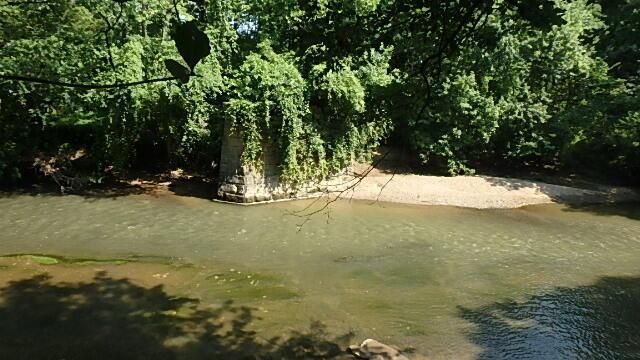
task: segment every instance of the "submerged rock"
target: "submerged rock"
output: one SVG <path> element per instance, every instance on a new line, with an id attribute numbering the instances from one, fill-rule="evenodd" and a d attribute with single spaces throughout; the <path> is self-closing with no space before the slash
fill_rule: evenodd
<path id="1" fill-rule="evenodd" d="M 357 359 L 378 360 L 410 360 L 398 349 L 384 344 L 372 339 L 367 339 L 360 345 L 353 345 L 349 346 L 348 351 L 351 354 Z"/>

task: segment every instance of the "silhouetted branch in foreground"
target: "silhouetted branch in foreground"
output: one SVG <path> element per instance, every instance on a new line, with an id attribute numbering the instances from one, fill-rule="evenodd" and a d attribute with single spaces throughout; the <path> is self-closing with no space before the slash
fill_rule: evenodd
<path id="1" fill-rule="evenodd" d="M 100 89 L 108 89 L 123 88 L 148 84 L 169 81 L 178 80 L 178 77 L 169 77 L 150 79 L 143 80 L 132 82 L 108 84 L 88 84 L 67 82 L 26 76 L 14 75 L 6 75 L 0 74 L 0 79 L 4 80 L 22 82 L 57 86 L 66 87 L 89 90 Z"/>
<path id="2" fill-rule="evenodd" d="M 337 185 L 338 189 L 332 189 L 328 187 L 325 191 L 301 210 L 288 213 L 288 214 L 305 219 L 301 224 L 298 224 L 298 231 L 315 215 L 326 211 L 327 217 L 330 217 L 329 209 L 330 205 L 335 202 L 344 197 L 344 195 L 350 191 L 353 193 L 356 187 L 360 185 L 367 177 L 381 162 L 385 160 L 392 150 L 390 148 L 380 157 L 370 164 L 364 172 L 360 174 L 354 174 L 354 178 L 343 184 Z M 323 199 L 327 200 L 318 208 L 313 208 Z M 381 188 L 380 194 L 393 178 L 393 177 Z M 380 195 L 379 193 L 378 198 L 379 200 Z"/>

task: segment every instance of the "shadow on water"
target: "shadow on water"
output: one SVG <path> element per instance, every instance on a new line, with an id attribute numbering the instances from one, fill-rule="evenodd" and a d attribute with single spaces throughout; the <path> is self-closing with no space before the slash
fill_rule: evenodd
<path id="1" fill-rule="evenodd" d="M 255 318 L 253 309 L 228 302 L 218 308 L 208 309 L 201 306 L 193 299 L 173 297 L 166 293 L 161 286 L 146 288 L 134 284 L 126 279 L 113 279 L 102 272 L 96 274 L 92 282 L 54 283 L 48 274 L 11 282 L 0 290 L 0 358 L 5 359 L 334 359 L 343 357 L 342 345 L 349 342 L 351 334 L 330 340 L 322 323 L 314 322 L 305 332 L 294 332 L 276 338 L 264 339 L 248 328 Z"/>
<path id="2" fill-rule="evenodd" d="M 640 278 L 604 277 L 593 285 L 574 288 L 558 288 L 546 294 L 533 296 L 524 302 L 506 301 L 475 309 L 459 307 L 459 316 L 474 325 L 474 329 L 467 334 L 470 340 L 483 349 L 478 359 L 640 359 Z"/>
<path id="3" fill-rule="evenodd" d="M 595 204 L 579 205 L 569 205 L 565 211 L 574 212 L 585 212 L 602 216 L 619 216 L 634 220 L 640 220 L 640 202 L 631 202 L 627 203 L 612 204 L 600 205 Z"/>
<path id="4" fill-rule="evenodd" d="M 0 188 L 0 198 L 8 198 L 16 196 L 55 196 L 78 195 L 88 199 L 113 199 L 132 195 L 149 194 L 151 189 L 136 185 L 132 185 L 124 183 L 116 183 L 101 185 L 95 185 L 74 190 L 69 188 L 63 193 L 57 184 L 45 183 L 29 186 L 25 186 L 17 188 Z"/>
<path id="5" fill-rule="evenodd" d="M 574 212 L 584 212 L 604 216 L 620 216 L 635 220 L 640 220 L 640 201 L 637 200 L 640 196 L 640 189 L 635 189 L 636 195 L 629 194 L 632 198 L 625 199 L 609 189 L 600 185 L 584 182 L 572 182 L 566 179 L 554 179 L 559 183 L 555 185 L 544 183 L 545 179 L 539 181 L 535 179 L 525 180 L 510 178 L 490 177 L 488 176 L 483 178 L 493 186 L 500 187 L 510 190 L 517 190 L 534 186 L 541 193 L 546 195 L 555 202 L 568 206 L 565 211 Z M 556 185 L 568 186 L 591 191 L 583 194 L 565 193 L 559 193 L 555 189 Z"/>

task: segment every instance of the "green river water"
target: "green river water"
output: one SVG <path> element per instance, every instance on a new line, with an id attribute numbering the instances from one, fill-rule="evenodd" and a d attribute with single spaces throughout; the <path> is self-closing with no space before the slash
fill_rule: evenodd
<path id="1" fill-rule="evenodd" d="M 640 359 L 640 206 L 636 204 L 574 208 L 558 205 L 543 205 L 514 210 L 475 210 L 446 207 L 422 207 L 342 201 L 332 204 L 329 216 L 320 213 L 298 229 L 303 220 L 289 214 L 304 207 L 307 202 L 290 202 L 248 207 L 221 204 L 202 199 L 169 195 L 135 195 L 111 198 L 6 194 L 0 197 L 0 336 L 0 358 L 187 358 L 326 358 L 342 356 L 335 350 L 370 337 L 411 351 L 414 358 L 481 359 Z"/>

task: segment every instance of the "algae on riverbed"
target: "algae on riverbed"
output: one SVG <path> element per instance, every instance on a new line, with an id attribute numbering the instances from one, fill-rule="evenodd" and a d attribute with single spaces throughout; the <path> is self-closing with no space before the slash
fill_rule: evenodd
<path id="1" fill-rule="evenodd" d="M 273 275 L 254 273 L 244 273 L 231 268 L 229 271 L 209 275 L 206 279 L 215 284 L 211 289 L 223 290 L 222 297 L 229 297 L 237 301 L 243 302 L 262 299 L 269 300 L 283 300 L 292 299 L 300 296 L 299 292 L 285 285 L 285 281 L 280 277 Z"/>
<path id="2" fill-rule="evenodd" d="M 162 264 L 167 265 L 174 264 L 178 259 L 160 256 L 151 256 L 133 255 L 126 258 L 108 258 L 104 259 L 98 258 L 71 257 L 47 254 L 28 254 L 14 254 L 0 255 L 0 258 L 26 258 L 38 264 L 43 265 L 69 264 L 78 265 L 121 265 L 133 262 Z M 179 266 L 190 266 L 190 264 L 183 264 Z"/>
<path id="3" fill-rule="evenodd" d="M 217 271 L 183 262 L 176 258 L 157 256 L 134 255 L 124 258 L 103 259 L 82 257 L 70 257 L 47 254 L 11 254 L 0 256 L 0 265 L 5 269 L 18 268 L 29 272 L 46 273 L 63 281 L 82 268 L 88 274 L 97 267 L 101 269 L 108 268 L 112 273 L 125 274 L 133 281 L 148 281 L 152 277 L 155 282 L 169 285 L 177 291 L 184 292 L 195 291 L 199 288 L 204 288 L 204 296 L 224 300 L 231 300 L 243 303 L 259 300 L 271 301 L 286 300 L 301 296 L 300 291 L 288 286 L 283 278 L 272 274 L 249 272 L 232 269 L 221 271 Z M 71 276 L 72 281 L 78 278 Z"/>
<path id="4" fill-rule="evenodd" d="M 56 258 L 48 256 L 31 255 L 27 256 L 33 261 L 39 264 L 44 265 L 51 265 L 58 264 L 59 260 Z"/>

